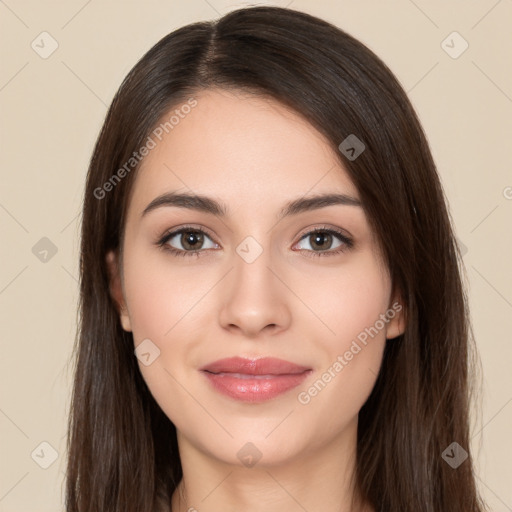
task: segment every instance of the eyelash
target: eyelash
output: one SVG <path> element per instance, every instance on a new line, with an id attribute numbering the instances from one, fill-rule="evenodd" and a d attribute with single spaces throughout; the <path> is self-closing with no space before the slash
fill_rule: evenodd
<path id="1" fill-rule="evenodd" d="M 185 226 L 174 231 L 166 233 L 161 239 L 156 242 L 156 245 L 162 249 L 169 252 L 175 256 L 186 257 L 199 257 L 201 253 L 206 251 L 204 249 L 192 251 L 184 251 L 170 246 L 166 243 L 175 236 L 187 232 L 201 233 L 212 239 L 212 237 L 204 230 L 191 226 Z M 301 249 L 301 251 L 307 251 L 313 257 L 334 256 L 353 248 L 354 244 L 353 240 L 342 233 L 342 232 L 332 228 L 327 228 L 319 227 L 302 235 L 298 242 L 316 233 L 324 233 L 334 235 L 339 238 L 343 245 L 339 248 L 335 250 L 319 251 L 313 251 L 305 249 Z"/>

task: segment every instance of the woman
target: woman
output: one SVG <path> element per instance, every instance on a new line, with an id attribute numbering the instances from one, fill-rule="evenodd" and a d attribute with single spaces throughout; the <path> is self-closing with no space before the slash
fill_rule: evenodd
<path id="1" fill-rule="evenodd" d="M 470 321 L 459 267 L 460 259 L 439 177 L 419 121 L 401 86 L 383 62 L 353 37 L 320 19 L 287 8 L 258 7 L 233 11 L 215 22 L 190 24 L 164 37 L 132 69 L 113 100 L 90 162 L 83 209 L 81 268 L 81 317 L 68 449 L 67 511 L 210 511 L 223 510 L 480 512 L 486 509 L 477 493 L 469 444 L 469 412 L 473 354 Z"/>

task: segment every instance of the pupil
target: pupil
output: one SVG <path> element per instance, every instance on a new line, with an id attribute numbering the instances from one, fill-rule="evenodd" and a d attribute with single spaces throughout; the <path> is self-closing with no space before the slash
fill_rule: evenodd
<path id="1" fill-rule="evenodd" d="M 191 246 L 193 250 L 197 245 L 201 245 L 201 241 L 202 237 L 200 233 L 191 232 L 187 232 L 185 238 L 185 242 L 184 247 L 187 247 L 187 245 Z"/>
<path id="2" fill-rule="evenodd" d="M 328 240 L 331 235 L 327 234 L 316 233 L 313 235 L 314 239 L 314 245 L 320 246 L 321 249 L 323 247 L 321 247 L 326 241 L 326 237 Z"/>

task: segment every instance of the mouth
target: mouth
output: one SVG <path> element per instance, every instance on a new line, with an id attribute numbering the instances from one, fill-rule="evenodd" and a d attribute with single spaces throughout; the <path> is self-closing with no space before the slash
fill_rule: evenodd
<path id="1" fill-rule="evenodd" d="M 207 372 L 213 374 L 211 375 L 224 376 L 222 377 L 228 376 L 234 378 L 249 380 L 249 379 L 262 380 L 269 379 L 285 375 L 288 375 L 286 374 L 275 375 L 271 374 L 263 375 L 243 374 L 239 373 L 221 372 L 216 373 L 214 372 Z M 292 375 L 298 375 L 296 374 L 289 374 Z"/>
<path id="2" fill-rule="evenodd" d="M 214 390 L 235 400 L 255 403 L 267 401 L 285 393 L 301 384 L 312 372 L 311 368 L 274 358 L 248 359 L 236 357 L 216 361 L 201 368 L 201 373 L 205 375 Z"/>
<path id="3" fill-rule="evenodd" d="M 255 359 L 239 357 L 232 357 L 218 360 L 203 366 L 200 370 L 216 374 L 225 373 L 248 375 L 275 376 L 283 375 L 298 374 L 311 369 L 306 366 L 300 365 L 281 359 L 270 357 L 259 358 Z"/>

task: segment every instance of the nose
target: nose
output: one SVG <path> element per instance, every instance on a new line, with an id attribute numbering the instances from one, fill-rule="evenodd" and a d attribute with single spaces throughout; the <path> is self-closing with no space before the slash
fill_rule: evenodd
<path id="1" fill-rule="evenodd" d="M 234 266 L 221 287 L 219 321 L 222 327 L 233 332 L 239 331 L 241 336 L 253 338 L 263 334 L 269 335 L 277 333 L 288 328 L 291 319 L 291 315 L 287 298 L 291 293 L 283 282 L 284 281 L 277 270 L 272 267 L 268 251 L 264 251 L 254 262 L 249 263 L 237 254 L 233 258 Z"/>

